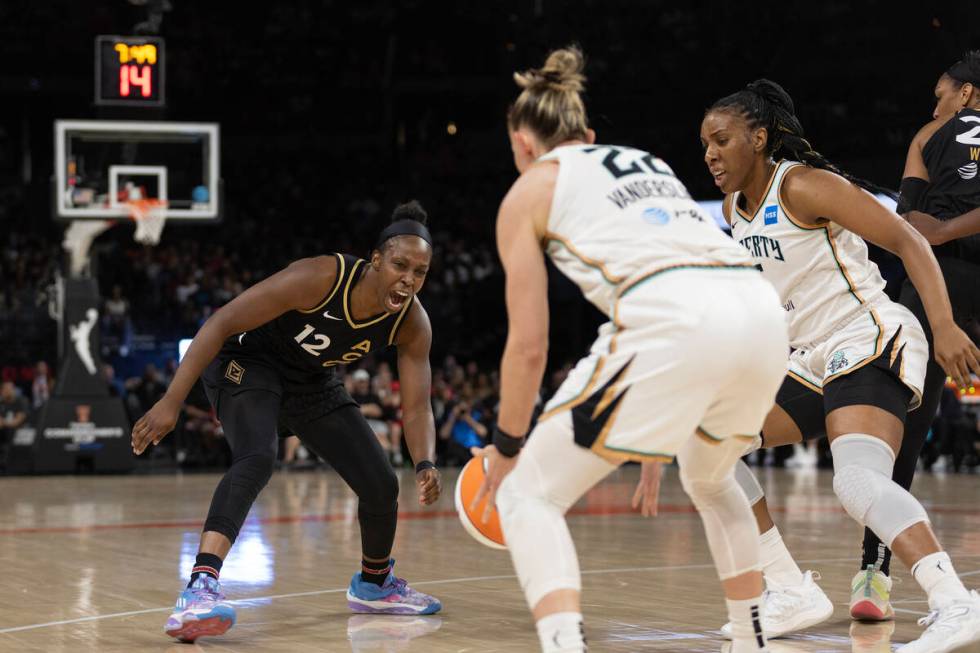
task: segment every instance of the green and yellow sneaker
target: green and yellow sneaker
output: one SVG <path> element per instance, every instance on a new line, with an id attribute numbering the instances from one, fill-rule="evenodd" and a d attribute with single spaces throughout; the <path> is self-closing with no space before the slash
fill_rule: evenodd
<path id="1" fill-rule="evenodd" d="M 877 569 L 872 565 L 868 565 L 867 569 L 858 572 L 852 581 L 852 585 L 850 605 L 850 614 L 853 619 L 864 621 L 882 621 L 892 619 L 894 615 L 894 611 L 890 603 L 890 591 L 892 587 L 892 579 Z"/>

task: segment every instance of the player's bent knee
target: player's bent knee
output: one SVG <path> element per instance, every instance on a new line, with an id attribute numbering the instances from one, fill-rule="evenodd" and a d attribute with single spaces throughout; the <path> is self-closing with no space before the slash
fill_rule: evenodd
<path id="1" fill-rule="evenodd" d="M 730 472 L 722 476 L 715 476 L 701 473 L 696 469 L 690 469 L 693 465 L 690 463 L 680 466 L 679 476 L 682 487 L 696 505 L 698 500 L 708 500 L 712 497 L 725 492 L 735 481 L 734 475 Z"/>
<path id="2" fill-rule="evenodd" d="M 397 502 L 399 494 L 399 485 L 398 478 L 392 470 L 386 468 L 380 475 L 379 481 L 379 501 L 386 503 Z"/>
<path id="3" fill-rule="evenodd" d="M 257 453 L 243 457 L 234 463 L 230 471 L 234 474 L 234 481 L 246 487 L 251 495 L 256 496 L 267 485 L 275 469 L 276 456 L 263 453 Z"/>
<path id="4" fill-rule="evenodd" d="M 866 515 L 878 497 L 880 485 L 876 476 L 883 478 L 879 473 L 862 467 L 857 464 L 849 464 L 839 468 L 835 473 L 833 480 L 833 488 L 844 509 L 850 516 L 861 524 L 866 525 Z"/>
<path id="5" fill-rule="evenodd" d="M 928 517 L 921 505 L 912 495 L 891 480 L 891 476 L 894 459 L 894 454 L 888 445 L 879 439 L 864 434 L 850 434 L 838 438 L 831 444 L 835 467 L 833 488 L 846 512 L 860 524 L 869 527 L 888 547 L 900 533 L 916 523 L 928 521 Z"/>

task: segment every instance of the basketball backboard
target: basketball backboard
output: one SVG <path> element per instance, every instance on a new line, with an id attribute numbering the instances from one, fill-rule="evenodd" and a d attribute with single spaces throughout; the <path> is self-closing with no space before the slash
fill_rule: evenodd
<path id="1" fill-rule="evenodd" d="M 127 201 L 143 199 L 166 200 L 166 219 L 188 222 L 207 222 L 219 219 L 221 208 L 220 150 L 220 131 L 218 123 L 208 123 L 85 120 L 57 120 L 55 124 L 55 172 L 53 181 L 54 217 L 59 220 L 110 219 L 127 217 L 130 213 Z"/>

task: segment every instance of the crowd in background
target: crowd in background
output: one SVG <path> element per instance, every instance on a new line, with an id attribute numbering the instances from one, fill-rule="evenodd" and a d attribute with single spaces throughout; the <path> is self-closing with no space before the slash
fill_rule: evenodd
<path id="1" fill-rule="evenodd" d="M 139 418 L 164 392 L 177 366 L 171 347 L 180 338 L 191 337 L 209 316 L 250 286 L 299 258 L 335 250 L 367 256 L 397 199 L 378 200 L 354 187 L 346 202 L 332 202 L 328 215 L 292 222 L 287 237 L 281 225 L 302 208 L 301 185 L 313 182 L 301 165 L 294 171 L 277 175 L 273 185 L 249 190 L 228 204 L 233 219 L 208 228 L 167 225 L 161 245 L 151 248 L 133 243 L 129 226 L 113 229 L 98 240 L 92 254 L 102 297 L 100 328 L 104 377 L 112 393 L 122 397 L 131 421 Z M 434 335 L 432 395 L 440 464 L 457 465 L 469 460 L 471 447 L 483 445 L 493 427 L 498 401 L 497 364 L 505 335 L 502 275 L 492 244 L 493 188 L 467 196 L 443 184 L 437 200 L 429 206 L 435 242 L 433 265 L 420 299 L 431 317 Z M 60 230 L 40 228 L 6 231 L 0 244 L 0 337 L 7 347 L 0 354 L 0 373 L 12 398 L 0 404 L 0 463 L 16 429 L 31 422 L 54 388 L 52 366 L 57 359 L 55 323 L 48 314 L 48 290 L 62 254 L 54 243 Z M 411 464 L 401 425 L 399 384 L 390 356 L 368 361 L 364 367 L 343 371 L 348 389 L 360 405 L 393 465 Z M 176 431 L 153 455 L 153 462 L 188 468 L 220 468 L 228 464 L 230 451 L 201 387 L 190 394 Z M 562 316 L 559 329 L 552 328 L 552 365 L 541 393 L 539 408 L 568 372 L 568 367 L 586 348 L 602 318 L 584 303 L 576 289 L 552 270 L 548 297 L 554 313 Z M 977 468 L 978 414 L 967 410 L 949 389 L 922 460 L 925 468 L 962 470 Z M 829 450 L 821 443 L 756 453 L 754 463 L 776 466 L 830 466 Z M 280 450 L 284 468 L 313 467 L 322 464 L 294 438 L 286 438 Z M 157 355 L 149 362 L 136 354 L 136 342 Z M 271 191 L 283 200 L 263 206 L 260 198 Z M 893 287 L 900 279 L 890 267 L 882 266 Z"/>
<path id="2" fill-rule="evenodd" d="M 792 12 L 750 13 L 738 4 L 717 5 L 707 14 L 693 6 L 660 6 L 638 14 L 629 0 L 585 0 L 581 11 L 567 12 L 560 3 L 516 2 L 470 5 L 363 0 L 353 8 L 344 3 L 302 3 L 292 8 L 259 5 L 235 17 L 250 40 L 207 29 L 224 11 L 207 3 L 183 3 L 162 22 L 169 56 L 196 64 L 167 69 L 167 105 L 151 119 L 220 122 L 223 219 L 219 225 L 197 227 L 167 224 L 158 247 L 135 245 L 128 224 L 113 228 L 94 241 L 94 268 L 102 297 L 100 332 L 106 382 L 124 399 L 131 418 L 140 416 L 167 386 L 178 339 L 190 337 L 208 317 L 243 290 L 299 258 L 335 251 L 367 257 L 394 204 L 417 197 L 428 210 L 436 247 L 431 272 L 420 297 L 433 324 L 433 397 L 442 461 L 461 462 L 491 429 L 496 409 L 496 368 L 505 335 L 502 274 L 494 250 L 493 218 L 515 174 L 503 121 L 514 95 L 513 72 L 535 64 L 552 47 L 577 40 L 587 53 L 589 118 L 601 141 L 635 145 L 664 157 L 696 198 L 719 199 L 696 139 L 705 106 L 762 74 L 786 85 L 813 146 L 845 170 L 896 188 L 909 141 L 932 111 L 935 76 L 969 45 L 968 3 L 894 15 L 895 24 L 875 20 L 892 6 L 882 0 L 857 5 L 838 0 L 814 6 L 814 31 L 830 33 L 818 57 L 774 56 L 799 50 L 798 20 Z M 33 414 L 53 391 L 58 332 L 48 313 L 49 289 L 64 258 L 60 245 L 64 225 L 51 221 L 52 122 L 67 117 L 107 118 L 91 106 L 91 39 L 80 34 L 128 33 L 140 8 L 93 11 L 83 4 L 16 3 L 0 7 L 0 27 L 13 69 L 0 67 L 0 370 Z M 554 315 L 548 346 L 552 360 L 542 400 L 586 350 L 602 318 L 568 281 L 551 269 L 549 300 Z M 398 416 L 398 382 L 388 360 L 377 360 L 348 378 L 395 463 L 407 457 Z M 200 389 L 191 394 L 180 428 L 160 454 L 180 465 L 221 465 L 227 450 Z M 934 433 L 934 451 L 948 450 L 952 460 L 974 462 L 975 421 L 950 394 Z M 784 450 L 768 454 L 768 465 L 824 460 L 816 452 Z M 893 295 L 904 274 L 892 256 L 878 259 Z M 868 84 L 884 70 L 901 71 L 901 82 L 869 95 Z M 833 41 L 869 43 L 868 56 L 856 60 Z M 287 465 L 303 460 L 303 449 L 290 439 L 282 449 Z M 34 36 L 42 25 L 57 49 L 38 51 Z M 922 48 L 890 48 L 894 33 L 903 33 Z M 450 22 L 456 28 L 429 38 L 431 27 Z M 754 51 L 742 42 L 766 42 Z"/>

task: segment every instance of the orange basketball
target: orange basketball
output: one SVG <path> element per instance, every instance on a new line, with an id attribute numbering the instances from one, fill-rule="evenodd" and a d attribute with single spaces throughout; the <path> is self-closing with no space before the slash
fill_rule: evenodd
<path id="1" fill-rule="evenodd" d="M 484 482 L 487 465 L 487 459 L 483 457 L 473 457 L 462 469 L 457 480 L 454 495 L 456 509 L 460 520 L 466 531 L 475 539 L 482 544 L 495 549 L 506 549 L 498 514 L 495 507 L 492 511 L 490 517 L 485 524 L 482 520 L 483 513 L 487 503 L 486 496 L 471 511 L 469 507 Z"/>

